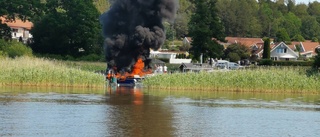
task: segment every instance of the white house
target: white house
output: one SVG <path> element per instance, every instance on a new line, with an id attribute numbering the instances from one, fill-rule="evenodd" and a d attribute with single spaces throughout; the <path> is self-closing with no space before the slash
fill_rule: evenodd
<path id="1" fill-rule="evenodd" d="M 319 42 L 305 41 L 306 42 L 301 42 L 300 44 L 301 48 L 300 55 L 304 58 L 310 58 L 315 56 L 318 54 L 315 51 L 316 49 L 320 47 L 320 43 Z"/>
<path id="2" fill-rule="evenodd" d="M 280 43 L 273 48 L 272 48 L 270 52 L 270 56 L 272 60 L 281 60 L 294 61 L 298 59 L 299 55 L 298 53 L 293 50 L 283 42 Z"/>
<path id="3" fill-rule="evenodd" d="M 0 17 L 0 20 L 2 20 L 2 23 L 7 24 L 7 26 L 11 28 L 11 35 L 13 40 L 17 40 L 17 42 L 20 38 L 21 37 L 23 41 L 24 42 L 26 43 L 28 39 L 32 38 L 32 35 L 30 33 L 31 28 L 33 27 L 33 23 L 29 21 L 25 21 L 25 22 L 19 19 L 12 20 L 8 20 L 3 17 Z"/>
<path id="4" fill-rule="evenodd" d="M 191 59 L 178 59 L 176 58 L 177 54 L 178 53 L 170 52 L 165 52 L 155 51 L 151 50 L 150 53 L 150 58 L 162 58 L 169 59 L 169 63 L 172 64 L 190 63 L 191 63 Z"/>
<path id="5" fill-rule="evenodd" d="M 150 57 L 153 58 L 162 58 L 171 59 L 175 59 L 177 54 L 177 53 L 168 52 L 164 52 L 156 51 L 151 50 L 150 53 Z"/>

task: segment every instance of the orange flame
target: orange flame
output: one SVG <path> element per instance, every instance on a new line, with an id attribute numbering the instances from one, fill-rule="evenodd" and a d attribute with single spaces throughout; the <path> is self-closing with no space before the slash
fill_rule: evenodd
<path id="1" fill-rule="evenodd" d="M 139 58 L 134 65 L 133 68 L 132 72 L 130 73 L 127 72 L 124 74 L 117 73 L 115 76 L 119 79 L 121 80 L 125 80 L 127 78 L 134 78 L 135 75 L 140 75 L 138 76 L 142 77 L 147 74 L 151 74 L 152 73 L 152 69 L 145 70 L 145 68 L 144 70 L 145 65 L 142 59 L 140 58 Z M 112 76 L 108 74 L 107 78 L 110 79 L 111 77 Z"/>

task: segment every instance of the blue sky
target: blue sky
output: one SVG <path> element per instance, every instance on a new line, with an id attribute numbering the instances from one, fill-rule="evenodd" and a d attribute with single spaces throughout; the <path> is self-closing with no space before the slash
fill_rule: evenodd
<path id="1" fill-rule="evenodd" d="M 320 0 L 295 0 L 296 2 L 296 4 L 303 3 L 308 4 L 310 2 L 316 1 L 320 2 Z"/>

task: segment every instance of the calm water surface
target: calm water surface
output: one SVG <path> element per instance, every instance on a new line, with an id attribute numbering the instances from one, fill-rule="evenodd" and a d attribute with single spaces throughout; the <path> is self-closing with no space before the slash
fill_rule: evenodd
<path id="1" fill-rule="evenodd" d="M 116 91 L 111 92 L 97 91 L 78 91 L 67 89 L 28 89 L 24 88 L 16 89 L 0 89 L 0 136 L 17 137 L 58 136 L 76 137 L 80 136 L 97 137 L 113 136 L 126 137 L 138 137 L 145 136 L 149 137 L 192 136 L 243 137 L 314 137 L 320 135 L 320 95 L 294 95 L 238 93 L 198 92 L 170 91 L 159 91 L 143 89 L 121 88 Z"/>

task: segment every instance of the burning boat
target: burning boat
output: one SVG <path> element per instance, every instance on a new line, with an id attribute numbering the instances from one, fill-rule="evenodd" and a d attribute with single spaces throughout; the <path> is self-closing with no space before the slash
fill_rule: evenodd
<path id="1" fill-rule="evenodd" d="M 152 73 L 153 73 L 151 68 L 145 68 L 145 66 L 143 61 L 140 57 L 133 67 L 132 71 L 131 73 L 124 71 L 117 71 L 117 69 L 116 67 L 110 68 L 108 70 L 108 74 L 107 72 L 106 78 L 109 82 L 114 83 L 118 86 L 135 86 L 141 82 L 146 76 L 152 75 Z"/>
<path id="2" fill-rule="evenodd" d="M 178 0 L 118 0 L 113 2 L 109 10 L 100 16 L 100 21 L 102 25 L 102 29 L 105 40 L 104 41 L 104 47 L 106 62 L 107 60 L 108 69 L 107 79 L 110 80 L 113 78 L 113 82 L 117 82 L 121 85 L 130 85 L 134 84 L 142 79 L 146 76 L 152 73 L 151 69 L 150 49 L 157 50 L 163 45 L 166 38 L 163 22 L 166 21 L 173 23 L 178 6 Z"/>

